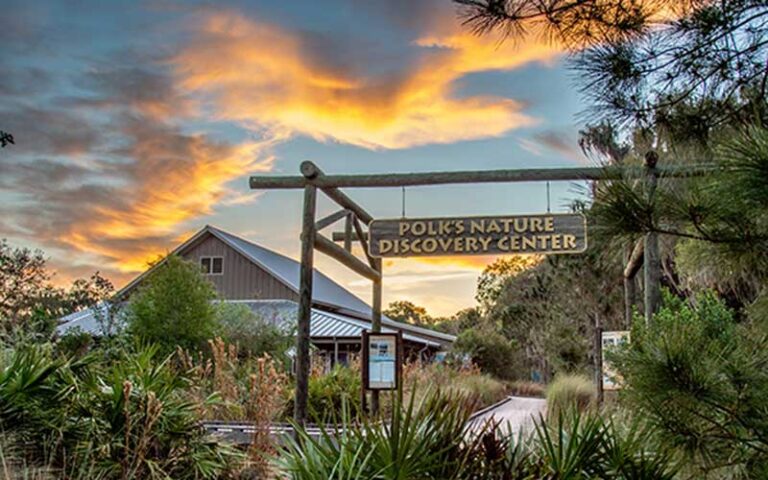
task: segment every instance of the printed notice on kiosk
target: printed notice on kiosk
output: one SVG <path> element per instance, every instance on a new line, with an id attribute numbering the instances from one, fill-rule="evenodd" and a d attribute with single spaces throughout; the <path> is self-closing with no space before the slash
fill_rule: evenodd
<path id="1" fill-rule="evenodd" d="M 586 218 L 580 214 L 535 214 L 528 215 L 485 217 L 441 218 L 374 220 L 369 227 L 370 238 L 369 253 L 376 257 L 452 256 L 459 255 L 540 254 L 581 253 L 587 249 Z"/>
<path id="2" fill-rule="evenodd" d="M 397 385 L 397 364 L 396 337 L 391 335 L 380 335 L 372 334 L 368 336 L 369 346 L 368 363 L 368 388 L 373 389 L 394 389 Z"/>

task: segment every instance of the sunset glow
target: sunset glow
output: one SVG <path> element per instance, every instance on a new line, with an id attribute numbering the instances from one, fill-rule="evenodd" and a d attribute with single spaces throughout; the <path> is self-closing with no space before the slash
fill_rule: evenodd
<path id="1" fill-rule="evenodd" d="M 268 2 L 210 7 L 124 5 L 96 3 L 80 6 L 88 24 L 56 3 L 17 4 L 14 26 L 0 20 L 7 61 L 0 68 L 6 86 L 0 86 L 0 118 L 2 129 L 14 132 L 18 146 L 0 152 L 1 236 L 13 244 L 45 249 L 65 280 L 95 269 L 116 279 L 118 287 L 208 222 L 294 257 L 298 256 L 298 192 L 257 192 L 247 189 L 247 176 L 258 173 L 295 174 L 301 160 L 312 159 L 335 173 L 477 169 L 568 165 L 581 161 L 575 147 L 577 101 L 563 70 L 560 48 L 533 35 L 529 40 L 512 42 L 492 36 L 477 37 L 462 27 L 450 2 L 420 0 L 402 11 L 387 5 L 354 6 L 340 0 L 333 18 L 316 4 L 288 8 Z M 476 277 L 494 257 L 476 256 L 387 261 L 386 302 L 408 297 L 443 315 L 472 304 Z M 498 186 L 463 191 L 414 189 L 412 209 L 428 215 L 541 212 L 544 196 L 531 185 L 516 187 L 514 195 Z M 350 192 L 377 215 L 390 215 L 399 208 L 390 193 Z M 324 258 L 319 267 L 365 298 L 370 292 L 354 275 Z M 561 209 L 571 196 L 568 184 L 552 189 Z M 118 15 L 124 21 L 122 30 L 101 28 Z M 324 19 L 307 25 L 308 15 Z"/>

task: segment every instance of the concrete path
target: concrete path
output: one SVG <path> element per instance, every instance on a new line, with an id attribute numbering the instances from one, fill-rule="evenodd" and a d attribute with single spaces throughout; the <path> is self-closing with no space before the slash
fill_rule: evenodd
<path id="1" fill-rule="evenodd" d="M 540 414 L 544 416 L 546 409 L 546 400 L 540 398 L 520 397 L 510 396 L 505 400 L 476 413 L 473 417 L 470 424 L 470 431 L 479 428 L 492 418 L 494 422 L 498 422 L 501 429 L 506 432 L 510 432 L 515 435 L 522 431 L 525 432 L 532 430 L 534 420 L 538 419 Z"/>

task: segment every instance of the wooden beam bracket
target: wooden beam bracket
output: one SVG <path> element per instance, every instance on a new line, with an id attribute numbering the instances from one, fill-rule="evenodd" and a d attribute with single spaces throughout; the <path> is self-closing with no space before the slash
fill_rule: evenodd
<path id="1" fill-rule="evenodd" d="M 375 282 L 381 281 L 381 277 L 380 273 L 364 263 L 353 255 L 334 243 L 330 239 L 318 234 L 315 238 L 315 248 L 321 252 L 335 259 L 357 273 Z"/>
<path id="2" fill-rule="evenodd" d="M 323 229 L 344 218 L 350 213 L 348 209 L 342 209 L 317 221 L 314 228 L 318 231 Z"/>

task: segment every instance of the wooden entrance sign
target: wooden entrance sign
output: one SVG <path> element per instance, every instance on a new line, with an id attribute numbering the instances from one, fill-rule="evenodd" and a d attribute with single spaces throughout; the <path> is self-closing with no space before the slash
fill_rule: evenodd
<path id="1" fill-rule="evenodd" d="M 375 220 L 370 223 L 369 230 L 370 237 L 369 252 L 373 257 L 401 257 L 424 256 L 520 254 L 550 254 L 583 253 L 587 247 L 586 218 L 580 214 L 534 214 L 530 215 L 480 217 L 434 218 Z"/>

